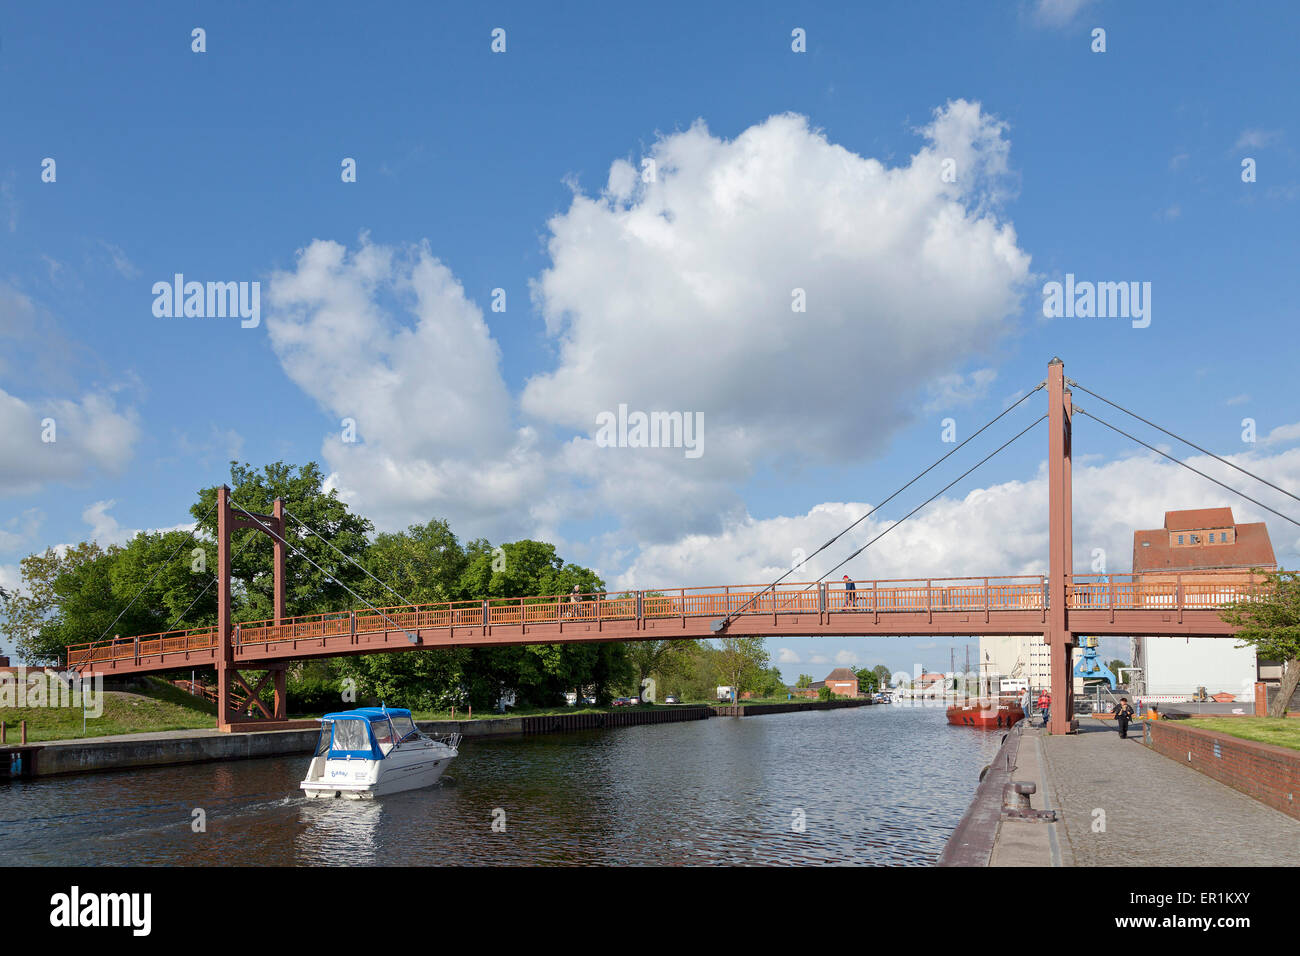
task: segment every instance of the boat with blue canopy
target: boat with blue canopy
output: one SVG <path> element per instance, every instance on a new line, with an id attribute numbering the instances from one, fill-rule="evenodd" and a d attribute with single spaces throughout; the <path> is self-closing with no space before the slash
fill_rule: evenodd
<path id="1" fill-rule="evenodd" d="M 417 728 L 408 709 L 379 706 L 327 714 L 321 718 L 321 734 L 306 777 L 300 785 L 308 797 L 365 799 L 434 785 L 457 754 L 462 735 L 455 733 L 439 737 L 428 736 Z"/>

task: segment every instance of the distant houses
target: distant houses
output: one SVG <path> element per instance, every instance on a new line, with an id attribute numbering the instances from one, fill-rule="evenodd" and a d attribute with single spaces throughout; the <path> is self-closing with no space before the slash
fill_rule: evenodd
<path id="1" fill-rule="evenodd" d="M 822 687 L 828 687 L 837 697 L 859 697 L 859 684 L 857 675 L 850 669 L 841 667 L 833 670 L 824 680 L 814 682 L 805 688 L 793 687 L 787 688 L 794 697 L 813 698 L 819 697 Z"/>

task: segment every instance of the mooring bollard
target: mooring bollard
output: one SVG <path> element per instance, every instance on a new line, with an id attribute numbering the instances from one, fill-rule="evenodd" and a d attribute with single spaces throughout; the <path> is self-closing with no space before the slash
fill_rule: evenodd
<path id="1" fill-rule="evenodd" d="M 0 745 L 5 744 L 7 740 L 7 729 L 5 721 L 0 721 Z"/>
<path id="2" fill-rule="evenodd" d="M 20 735 L 21 733 L 20 743 L 24 745 L 27 744 L 27 723 L 25 719 L 20 722 Z"/>
<path id="3" fill-rule="evenodd" d="M 1059 818 L 1056 810 L 1032 810 L 1030 797 L 1037 789 L 1034 783 L 1015 782 L 1004 785 L 1001 813 L 1002 817 L 1033 822 L 1051 823 Z"/>
<path id="4" fill-rule="evenodd" d="M 1017 813 L 1028 812 L 1031 808 L 1030 795 L 1036 792 L 1036 785 L 1032 783 L 1009 783 L 1004 786 L 1002 806 L 1003 811 L 1009 811 Z"/>

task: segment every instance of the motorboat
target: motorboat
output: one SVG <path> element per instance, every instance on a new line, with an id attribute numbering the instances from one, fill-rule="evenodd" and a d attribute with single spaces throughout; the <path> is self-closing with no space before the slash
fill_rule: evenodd
<path id="1" fill-rule="evenodd" d="M 435 784 L 458 753 L 461 735 L 456 733 L 432 738 L 416 728 L 409 710 L 380 706 L 327 714 L 322 717 L 320 737 L 306 777 L 300 785 L 308 798 L 335 798 L 370 799 L 402 791 L 427 787 Z"/>

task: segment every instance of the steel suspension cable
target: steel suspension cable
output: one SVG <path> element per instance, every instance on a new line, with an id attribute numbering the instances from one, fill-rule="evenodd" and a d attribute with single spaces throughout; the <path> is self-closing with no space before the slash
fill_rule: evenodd
<path id="1" fill-rule="evenodd" d="M 1074 406 L 1073 411 L 1082 414 L 1107 427 L 1129 439 L 1183 467 L 1283 519 L 1300 527 L 1300 522 L 1266 505 L 1241 491 L 1226 484 L 1161 450 L 1086 411 L 1078 406 Z"/>
<path id="2" fill-rule="evenodd" d="M 818 578 L 817 583 L 859 555 L 874 543 L 917 513 L 944 493 L 1013 443 L 1049 416 L 1043 415 L 951 482 L 924 502 L 919 505 L 902 518 L 890 525 L 856 551 Z"/>
<path id="3" fill-rule="evenodd" d="M 148 581 L 138 590 L 131 600 L 96 641 L 91 643 L 91 647 L 98 645 L 121 618 L 134 604 L 139 597 L 156 579 L 162 570 L 166 568 L 181 550 L 187 542 L 182 542 L 167 560 L 160 564 Z M 197 521 L 194 527 L 187 534 L 187 538 L 193 541 L 193 535 L 216 507 L 215 499 L 213 504 L 205 515 Z"/>
<path id="4" fill-rule="evenodd" d="M 418 638 L 405 628 L 401 627 L 389 616 L 362 597 L 345 584 L 334 575 L 324 569 L 294 545 L 262 522 L 257 516 L 231 501 L 231 506 L 245 515 L 275 540 L 279 541 L 331 580 L 338 584 L 358 601 L 365 605 L 392 625 L 394 629 L 402 631 L 412 643 L 418 643 Z"/>
<path id="5" fill-rule="evenodd" d="M 349 555 L 343 552 L 327 539 L 322 536 L 294 514 L 285 506 L 284 511 L 288 514 L 305 529 L 326 544 L 338 554 L 354 564 L 364 573 L 382 587 L 401 600 L 404 604 L 409 605 L 414 604 L 410 600 L 395 590 L 377 577 L 366 568 Z"/>
<path id="6" fill-rule="evenodd" d="M 1037 392 L 1046 386 L 1046 380 L 1037 385 L 979 428 L 969 436 L 861 516 L 832 537 L 801 562 L 800 568 L 809 560 L 819 554 L 923 477 Z M 792 567 L 770 584 L 754 594 L 734 611 L 730 611 L 720 622 L 715 622 L 714 629 L 718 630 L 725 626 L 731 619 L 768 591 L 772 590 L 797 569 Z"/>
<path id="7" fill-rule="evenodd" d="M 182 613 L 175 618 L 165 631 L 169 632 L 174 629 L 174 625 L 180 623 L 189 612 L 207 592 L 218 579 L 217 575 L 214 573 L 211 579 L 199 594 Z M 231 557 L 232 562 L 256 537 L 256 535 L 249 534 L 244 541 Z"/>
<path id="8" fill-rule="evenodd" d="M 1128 409 L 1098 394 L 1075 382 L 1069 381 L 1070 385 L 1098 399 L 1177 440 L 1254 479 L 1295 500 L 1300 502 L 1300 496 L 1286 490 L 1216 454 L 1164 428 Z"/>

